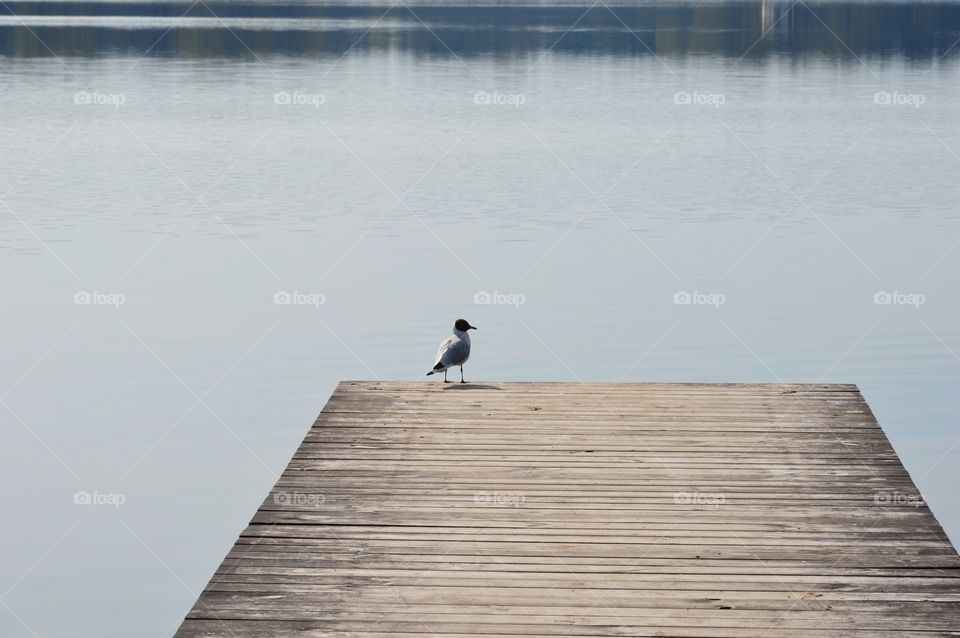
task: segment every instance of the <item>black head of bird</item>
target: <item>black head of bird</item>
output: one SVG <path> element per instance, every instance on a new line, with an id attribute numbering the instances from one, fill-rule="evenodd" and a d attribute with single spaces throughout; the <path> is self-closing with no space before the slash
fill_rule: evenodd
<path id="1" fill-rule="evenodd" d="M 477 330 L 477 328 L 471 325 L 464 319 L 458 319 L 455 323 L 455 329 L 461 332 L 465 332 L 471 329 Z"/>

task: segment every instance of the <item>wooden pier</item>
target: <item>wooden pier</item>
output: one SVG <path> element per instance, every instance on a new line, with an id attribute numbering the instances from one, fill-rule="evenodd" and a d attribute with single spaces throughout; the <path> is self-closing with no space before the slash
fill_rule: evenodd
<path id="1" fill-rule="evenodd" d="M 665 636 L 679 638 L 871 638 L 960 636 L 960 560 L 854 385 L 489 383 L 342 382 L 281 477 L 189 613 L 176 636 L 376 638 L 408 634 L 428 637 Z"/>

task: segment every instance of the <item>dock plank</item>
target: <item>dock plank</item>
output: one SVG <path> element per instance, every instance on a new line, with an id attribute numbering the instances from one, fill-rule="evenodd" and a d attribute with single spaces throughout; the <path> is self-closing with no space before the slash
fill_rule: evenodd
<path id="1" fill-rule="evenodd" d="M 678 638 L 844 638 L 960 636 L 960 558 L 914 484 L 855 384 L 766 384 L 442 383 L 352 381 L 340 383 L 283 473 L 187 615 L 177 634 L 178 638 L 287 636 L 343 638 L 393 636 L 664 636 Z"/>

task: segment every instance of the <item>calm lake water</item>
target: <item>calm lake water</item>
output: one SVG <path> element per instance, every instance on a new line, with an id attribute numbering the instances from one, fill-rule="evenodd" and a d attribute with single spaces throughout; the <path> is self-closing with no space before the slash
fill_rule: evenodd
<path id="1" fill-rule="evenodd" d="M 467 376 L 475 380 L 812 381 L 856 382 L 953 542 L 960 539 L 958 482 L 960 187 L 960 4 L 924 2 L 435 4 L 291 3 L 11 2 L 0 23 L 0 147 L 6 160 L 0 179 L 1 492 L 6 512 L 0 555 L 0 633 L 4 636 L 170 636 L 265 495 L 339 379 L 420 379 L 455 318 L 463 316 L 479 327 Z"/>

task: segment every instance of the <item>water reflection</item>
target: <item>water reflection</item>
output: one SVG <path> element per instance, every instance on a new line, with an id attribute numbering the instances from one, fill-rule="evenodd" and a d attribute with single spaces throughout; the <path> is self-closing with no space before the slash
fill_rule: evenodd
<path id="1" fill-rule="evenodd" d="M 909 60 L 926 61 L 959 52 L 953 46 L 960 35 L 960 4 L 831 2 L 820 4 L 753 2 L 583 7 L 570 5 L 537 6 L 510 4 L 491 6 L 440 5 L 387 7 L 367 4 L 258 3 L 102 2 L 52 2 L 5 3 L 9 15 L 0 17 L 0 54 L 10 56 L 95 56 L 150 51 L 152 55 L 186 57 L 250 57 L 270 54 L 337 57 L 353 45 L 355 51 L 401 50 L 419 55 L 442 55 L 510 57 L 533 55 L 548 49 L 556 52 L 670 56 L 713 55 L 760 60 L 773 56 L 795 57 L 817 55 L 838 58 L 901 56 Z"/>

